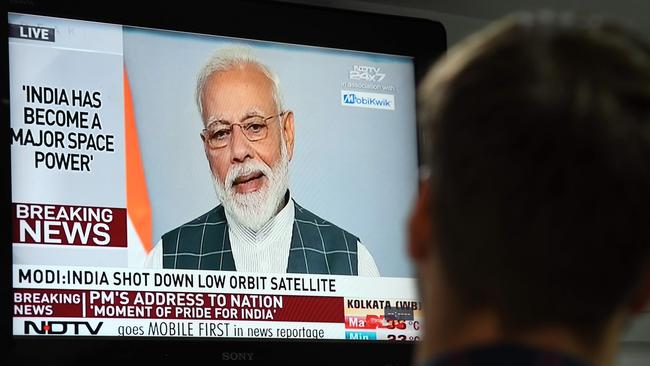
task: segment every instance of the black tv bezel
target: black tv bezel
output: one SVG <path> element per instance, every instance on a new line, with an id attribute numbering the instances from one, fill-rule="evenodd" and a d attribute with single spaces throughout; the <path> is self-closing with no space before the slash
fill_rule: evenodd
<path id="1" fill-rule="evenodd" d="M 204 0 L 167 1 L 155 4 L 135 4 L 123 1 L 85 1 L 9 0 L 6 12 L 12 12 L 75 19 L 132 26 L 326 47 L 410 56 L 414 58 L 416 84 L 420 81 L 430 66 L 446 49 L 446 33 L 442 23 L 430 20 L 274 1 L 236 0 L 211 4 Z M 7 219 L 3 231 L 5 245 L 1 251 L 0 266 L 4 271 L 0 300 L 3 309 L 0 324 L 6 344 L 10 346 L 10 359 L 26 364 L 47 362 L 51 364 L 84 364 L 115 361 L 130 362 L 176 363 L 206 357 L 218 362 L 236 358 L 267 362 L 298 363 L 349 363 L 356 362 L 398 365 L 410 365 L 412 360 L 413 342 L 369 341 L 249 339 L 123 338 L 103 337 L 99 339 L 88 337 L 14 337 L 12 333 L 13 313 L 11 227 Z M 11 168 L 10 145 L 6 143 L 2 157 L 4 217 L 11 218 Z M 2 104 L 4 120 L 9 122 L 9 67 L 6 61 L 3 75 Z M 8 61 L 8 42 L 3 42 L 2 49 L 4 59 Z M 8 122 L 0 137 L 9 142 Z M 3 26 L 3 36 L 7 37 L 7 28 Z"/>

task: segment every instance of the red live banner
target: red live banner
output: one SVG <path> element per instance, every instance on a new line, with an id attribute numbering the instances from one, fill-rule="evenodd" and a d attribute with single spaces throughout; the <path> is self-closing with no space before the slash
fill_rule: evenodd
<path id="1" fill-rule="evenodd" d="M 258 321 L 319 322 L 344 323 L 344 302 L 342 297 L 295 296 L 289 295 L 235 294 L 213 293 L 172 292 L 87 290 L 74 291 L 64 290 L 50 290 L 18 289 L 14 292 L 14 317 L 72 317 L 105 318 L 168 319 L 250 320 Z"/>
<path id="2" fill-rule="evenodd" d="M 29 244 L 74 245 L 90 247 L 127 247 L 126 214 L 126 209 L 120 208 L 41 204 L 31 203 L 13 203 L 12 208 L 13 242 Z"/>

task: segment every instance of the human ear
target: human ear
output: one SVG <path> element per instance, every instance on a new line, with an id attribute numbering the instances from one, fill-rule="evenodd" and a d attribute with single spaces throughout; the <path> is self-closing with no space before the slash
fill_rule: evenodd
<path id="1" fill-rule="evenodd" d="M 294 126 L 294 115 L 292 111 L 287 111 L 286 116 L 284 120 L 284 124 L 281 131 L 284 135 L 285 140 L 287 149 L 288 159 L 290 160 L 292 159 L 294 143 L 294 133 L 295 135 Z"/>
<path id="2" fill-rule="evenodd" d="M 426 178 L 420 182 L 418 194 L 409 219 L 409 242 L 408 251 L 411 258 L 416 261 L 421 260 L 429 256 L 433 248 L 434 242 L 434 217 L 432 207 L 432 199 L 431 194 L 430 179 Z"/>
<path id="3" fill-rule="evenodd" d="M 630 304 L 629 309 L 632 314 L 637 314 L 643 312 L 650 304 L 650 270 L 647 270 L 644 274 L 641 284 L 633 296 Z"/>

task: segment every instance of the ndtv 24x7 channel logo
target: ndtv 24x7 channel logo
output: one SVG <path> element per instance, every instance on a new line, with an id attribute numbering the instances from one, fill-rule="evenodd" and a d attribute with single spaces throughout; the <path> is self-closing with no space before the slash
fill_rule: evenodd
<path id="1" fill-rule="evenodd" d="M 24 334 L 27 335 L 35 334 L 42 335 L 97 335 L 104 323 L 100 322 L 95 326 L 88 322 L 82 321 L 40 321 L 40 322 L 24 321 Z"/>
<path id="2" fill-rule="evenodd" d="M 368 66 L 358 65 L 354 65 L 352 70 L 349 72 L 349 76 L 350 80 L 362 80 L 374 82 L 381 82 L 386 76 L 386 74 L 380 72 L 381 68 L 379 67 Z"/>

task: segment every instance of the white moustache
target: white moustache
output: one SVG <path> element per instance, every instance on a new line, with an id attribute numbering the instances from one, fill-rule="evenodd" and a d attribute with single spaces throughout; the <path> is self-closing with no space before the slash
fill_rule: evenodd
<path id="1" fill-rule="evenodd" d="M 236 180 L 240 178 L 256 174 L 261 174 L 268 177 L 272 174 L 271 168 L 265 164 L 261 162 L 253 160 L 246 161 L 247 162 L 235 165 L 230 168 L 227 175 L 224 183 L 225 187 L 232 188 Z"/>
<path id="2" fill-rule="evenodd" d="M 223 181 L 215 176 L 213 181 L 218 196 L 229 218 L 243 226 L 256 231 L 260 230 L 280 209 L 289 186 L 288 165 L 289 161 L 284 141 L 281 146 L 281 156 L 278 162 L 271 167 L 259 160 L 250 159 L 240 164 L 232 165 Z M 244 194 L 236 194 L 233 184 L 239 178 L 262 173 L 267 179 L 264 185 L 258 190 Z"/>

